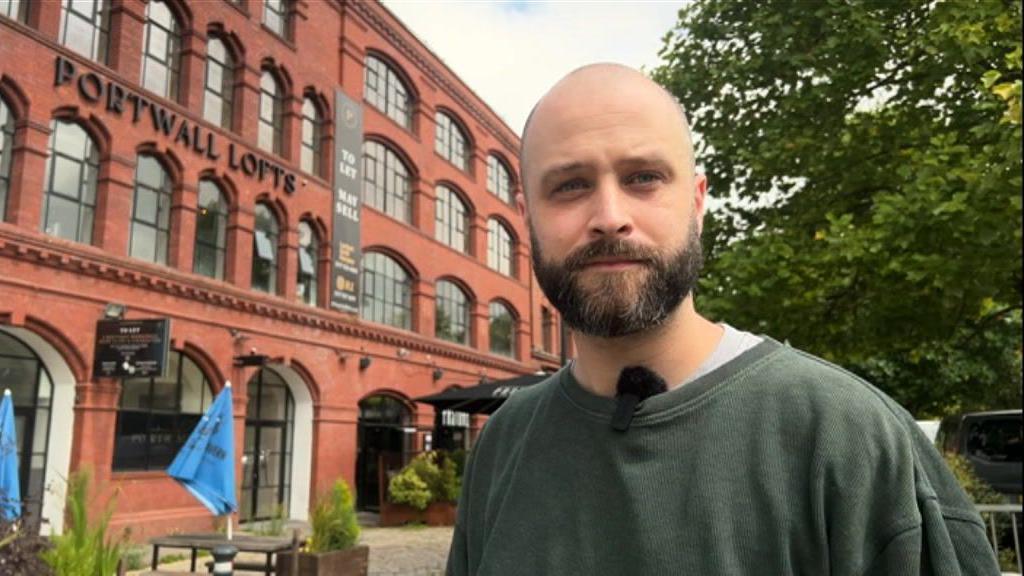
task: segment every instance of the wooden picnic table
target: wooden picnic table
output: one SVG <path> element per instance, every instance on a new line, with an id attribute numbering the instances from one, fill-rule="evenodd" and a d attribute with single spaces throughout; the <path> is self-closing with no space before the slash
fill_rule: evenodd
<path id="1" fill-rule="evenodd" d="M 195 573 L 198 550 L 205 550 L 211 551 L 218 546 L 227 545 L 235 547 L 239 552 L 265 554 L 265 561 L 261 567 L 265 576 L 269 576 L 276 571 L 273 562 L 273 556 L 277 553 L 290 550 L 293 543 L 291 538 L 279 537 L 256 536 L 241 534 L 234 535 L 233 539 L 228 540 L 225 535 L 217 533 L 192 533 L 171 535 L 154 538 L 149 541 L 153 548 L 151 570 L 157 571 L 159 552 L 160 547 L 189 549 L 191 553 L 190 571 Z"/>

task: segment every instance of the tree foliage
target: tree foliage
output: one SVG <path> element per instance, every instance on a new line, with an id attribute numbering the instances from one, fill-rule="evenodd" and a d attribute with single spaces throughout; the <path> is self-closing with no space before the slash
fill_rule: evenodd
<path id="1" fill-rule="evenodd" d="M 868 378 L 921 417 L 962 410 L 1021 405 L 1021 1 L 823 0 L 817 2 L 704 0 L 682 8 L 676 28 L 665 36 L 661 64 L 652 75 L 683 103 L 699 136 L 697 155 L 707 174 L 712 195 L 724 201 L 707 219 L 704 237 L 708 260 L 698 306 L 713 317 L 768 334 L 843 365 Z"/>

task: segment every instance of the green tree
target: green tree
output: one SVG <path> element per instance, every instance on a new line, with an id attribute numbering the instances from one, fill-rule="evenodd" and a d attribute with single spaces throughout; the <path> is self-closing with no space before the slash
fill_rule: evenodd
<path id="1" fill-rule="evenodd" d="M 935 416 L 958 410 L 1021 405 L 1021 0 L 820 1 L 816 2 L 704 0 L 680 9 L 678 25 L 665 36 L 661 65 L 651 74 L 683 103 L 699 136 L 697 156 L 708 177 L 711 194 L 723 201 L 707 221 L 704 238 L 708 261 L 698 297 L 701 308 L 712 316 L 781 339 L 843 365 L 874 382 L 919 416 Z"/>

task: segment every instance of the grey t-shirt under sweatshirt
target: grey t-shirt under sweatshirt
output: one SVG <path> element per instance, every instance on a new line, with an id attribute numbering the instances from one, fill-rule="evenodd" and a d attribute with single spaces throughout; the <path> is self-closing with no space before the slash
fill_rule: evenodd
<path id="1" fill-rule="evenodd" d="M 979 516 L 911 416 L 883 393 L 848 372 L 765 337 L 760 343 L 703 376 L 641 402 L 629 429 L 623 434 L 609 427 L 616 400 L 586 392 L 566 369 L 510 397 L 486 425 L 467 462 L 447 576 L 538 575 L 694 575 L 825 575 L 848 576 L 881 575 L 996 575 L 999 571 Z"/>

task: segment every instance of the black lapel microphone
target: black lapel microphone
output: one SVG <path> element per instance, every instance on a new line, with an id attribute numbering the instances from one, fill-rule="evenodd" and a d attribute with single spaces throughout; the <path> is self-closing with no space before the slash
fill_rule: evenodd
<path id="1" fill-rule="evenodd" d="M 633 418 L 636 406 L 641 401 L 651 396 L 667 391 L 667 385 L 664 379 L 652 370 L 643 366 L 631 366 L 623 368 L 618 379 L 616 393 L 617 405 L 612 421 L 612 428 L 619 432 L 627 431 Z"/>

